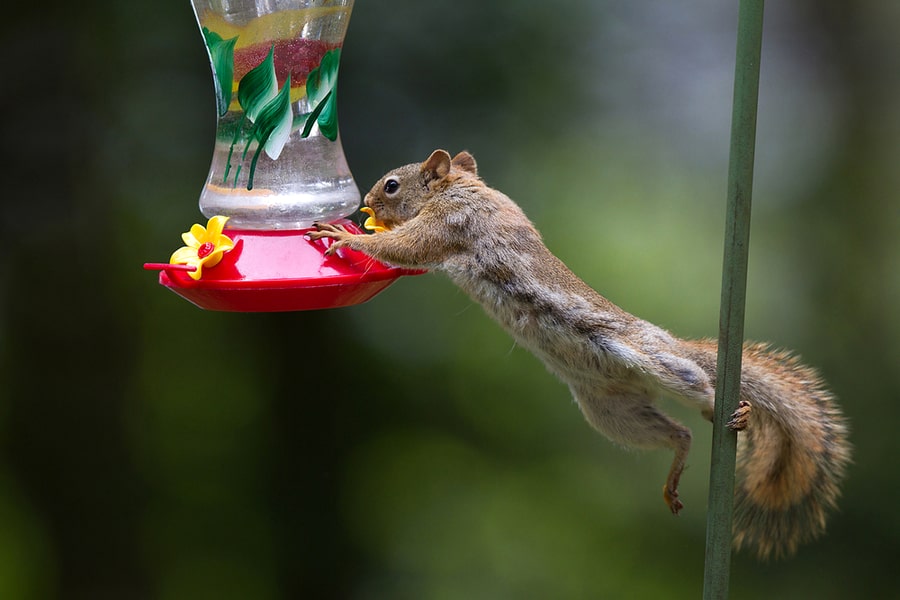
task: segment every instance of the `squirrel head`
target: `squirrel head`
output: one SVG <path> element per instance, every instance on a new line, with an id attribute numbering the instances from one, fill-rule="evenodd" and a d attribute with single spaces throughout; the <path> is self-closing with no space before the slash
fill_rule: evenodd
<path id="1" fill-rule="evenodd" d="M 376 218 L 389 228 L 403 223 L 416 216 L 433 197 L 461 178 L 477 178 L 477 166 L 473 156 L 464 150 L 451 159 L 447 151 L 438 149 L 434 151 L 424 163 L 414 163 L 397 168 L 384 175 L 371 189 L 364 199 L 364 204 L 372 209 Z"/>

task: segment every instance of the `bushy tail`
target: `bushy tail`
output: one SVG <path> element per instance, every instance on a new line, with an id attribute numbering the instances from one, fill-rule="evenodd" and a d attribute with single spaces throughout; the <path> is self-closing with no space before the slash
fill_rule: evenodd
<path id="1" fill-rule="evenodd" d="M 739 434 L 735 494 L 734 537 L 735 547 L 752 547 L 761 558 L 778 557 L 793 554 L 800 544 L 816 538 L 824 532 L 827 513 L 835 508 L 851 452 L 846 421 L 830 393 L 816 373 L 785 352 L 773 351 L 763 344 L 746 344 L 743 356 L 741 397 L 752 405 L 747 427 Z"/>

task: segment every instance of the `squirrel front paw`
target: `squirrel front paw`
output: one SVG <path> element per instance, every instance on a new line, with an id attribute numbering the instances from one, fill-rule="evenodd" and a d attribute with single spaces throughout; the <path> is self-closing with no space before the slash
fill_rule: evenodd
<path id="1" fill-rule="evenodd" d="M 355 237 L 355 234 L 349 232 L 341 225 L 326 223 L 313 223 L 316 230 L 307 232 L 306 235 L 311 240 L 316 240 L 326 238 L 334 239 L 325 252 L 328 256 L 333 255 L 337 250 L 350 244 L 350 238 Z"/>

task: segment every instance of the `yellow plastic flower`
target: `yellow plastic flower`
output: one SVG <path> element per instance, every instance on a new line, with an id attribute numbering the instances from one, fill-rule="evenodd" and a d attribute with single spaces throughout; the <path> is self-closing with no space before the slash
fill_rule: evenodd
<path id="1" fill-rule="evenodd" d="M 369 216 L 363 225 L 366 229 L 378 233 L 390 230 L 390 227 L 386 226 L 384 222 L 375 217 L 373 208 L 368 207 L 363 207 L 359 210 Z"/>
<path id="2" fill-rule="evenodd" d="M 173 253 L 170 259 L 170 264 L 184 264 L 196 267 L 196 270 L 188 272 L 189 276 L 197 281 L 201 278 L 203 267 L 211 268 L 219 263 L 224 253 L 234 248 L 234 242 L 227 236 L 222 234 L 223 228 L 229 217 L 215 216 L 210 218 L 205 228 L 198 224 L 194 224 L 189 231 L 182 234 L 182 238 L 186 246 L 180 248 Z"/>

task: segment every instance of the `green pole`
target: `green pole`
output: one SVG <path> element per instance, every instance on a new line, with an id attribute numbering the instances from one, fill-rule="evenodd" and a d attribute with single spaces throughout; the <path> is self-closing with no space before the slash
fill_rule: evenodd
<path id="1" fill-rule="evenodd" d="M 739 398 L 752 190 L 764 0 L 740 0 L 739 10 L 729 167 L 727 207 L 717 366 L 717 377 L 708 510 L 703 599 L 708 600 L 727 598 L 730 572 L 732 533 L 733 495 L 737 434 L 724 426 L 736 408 Z"/>

